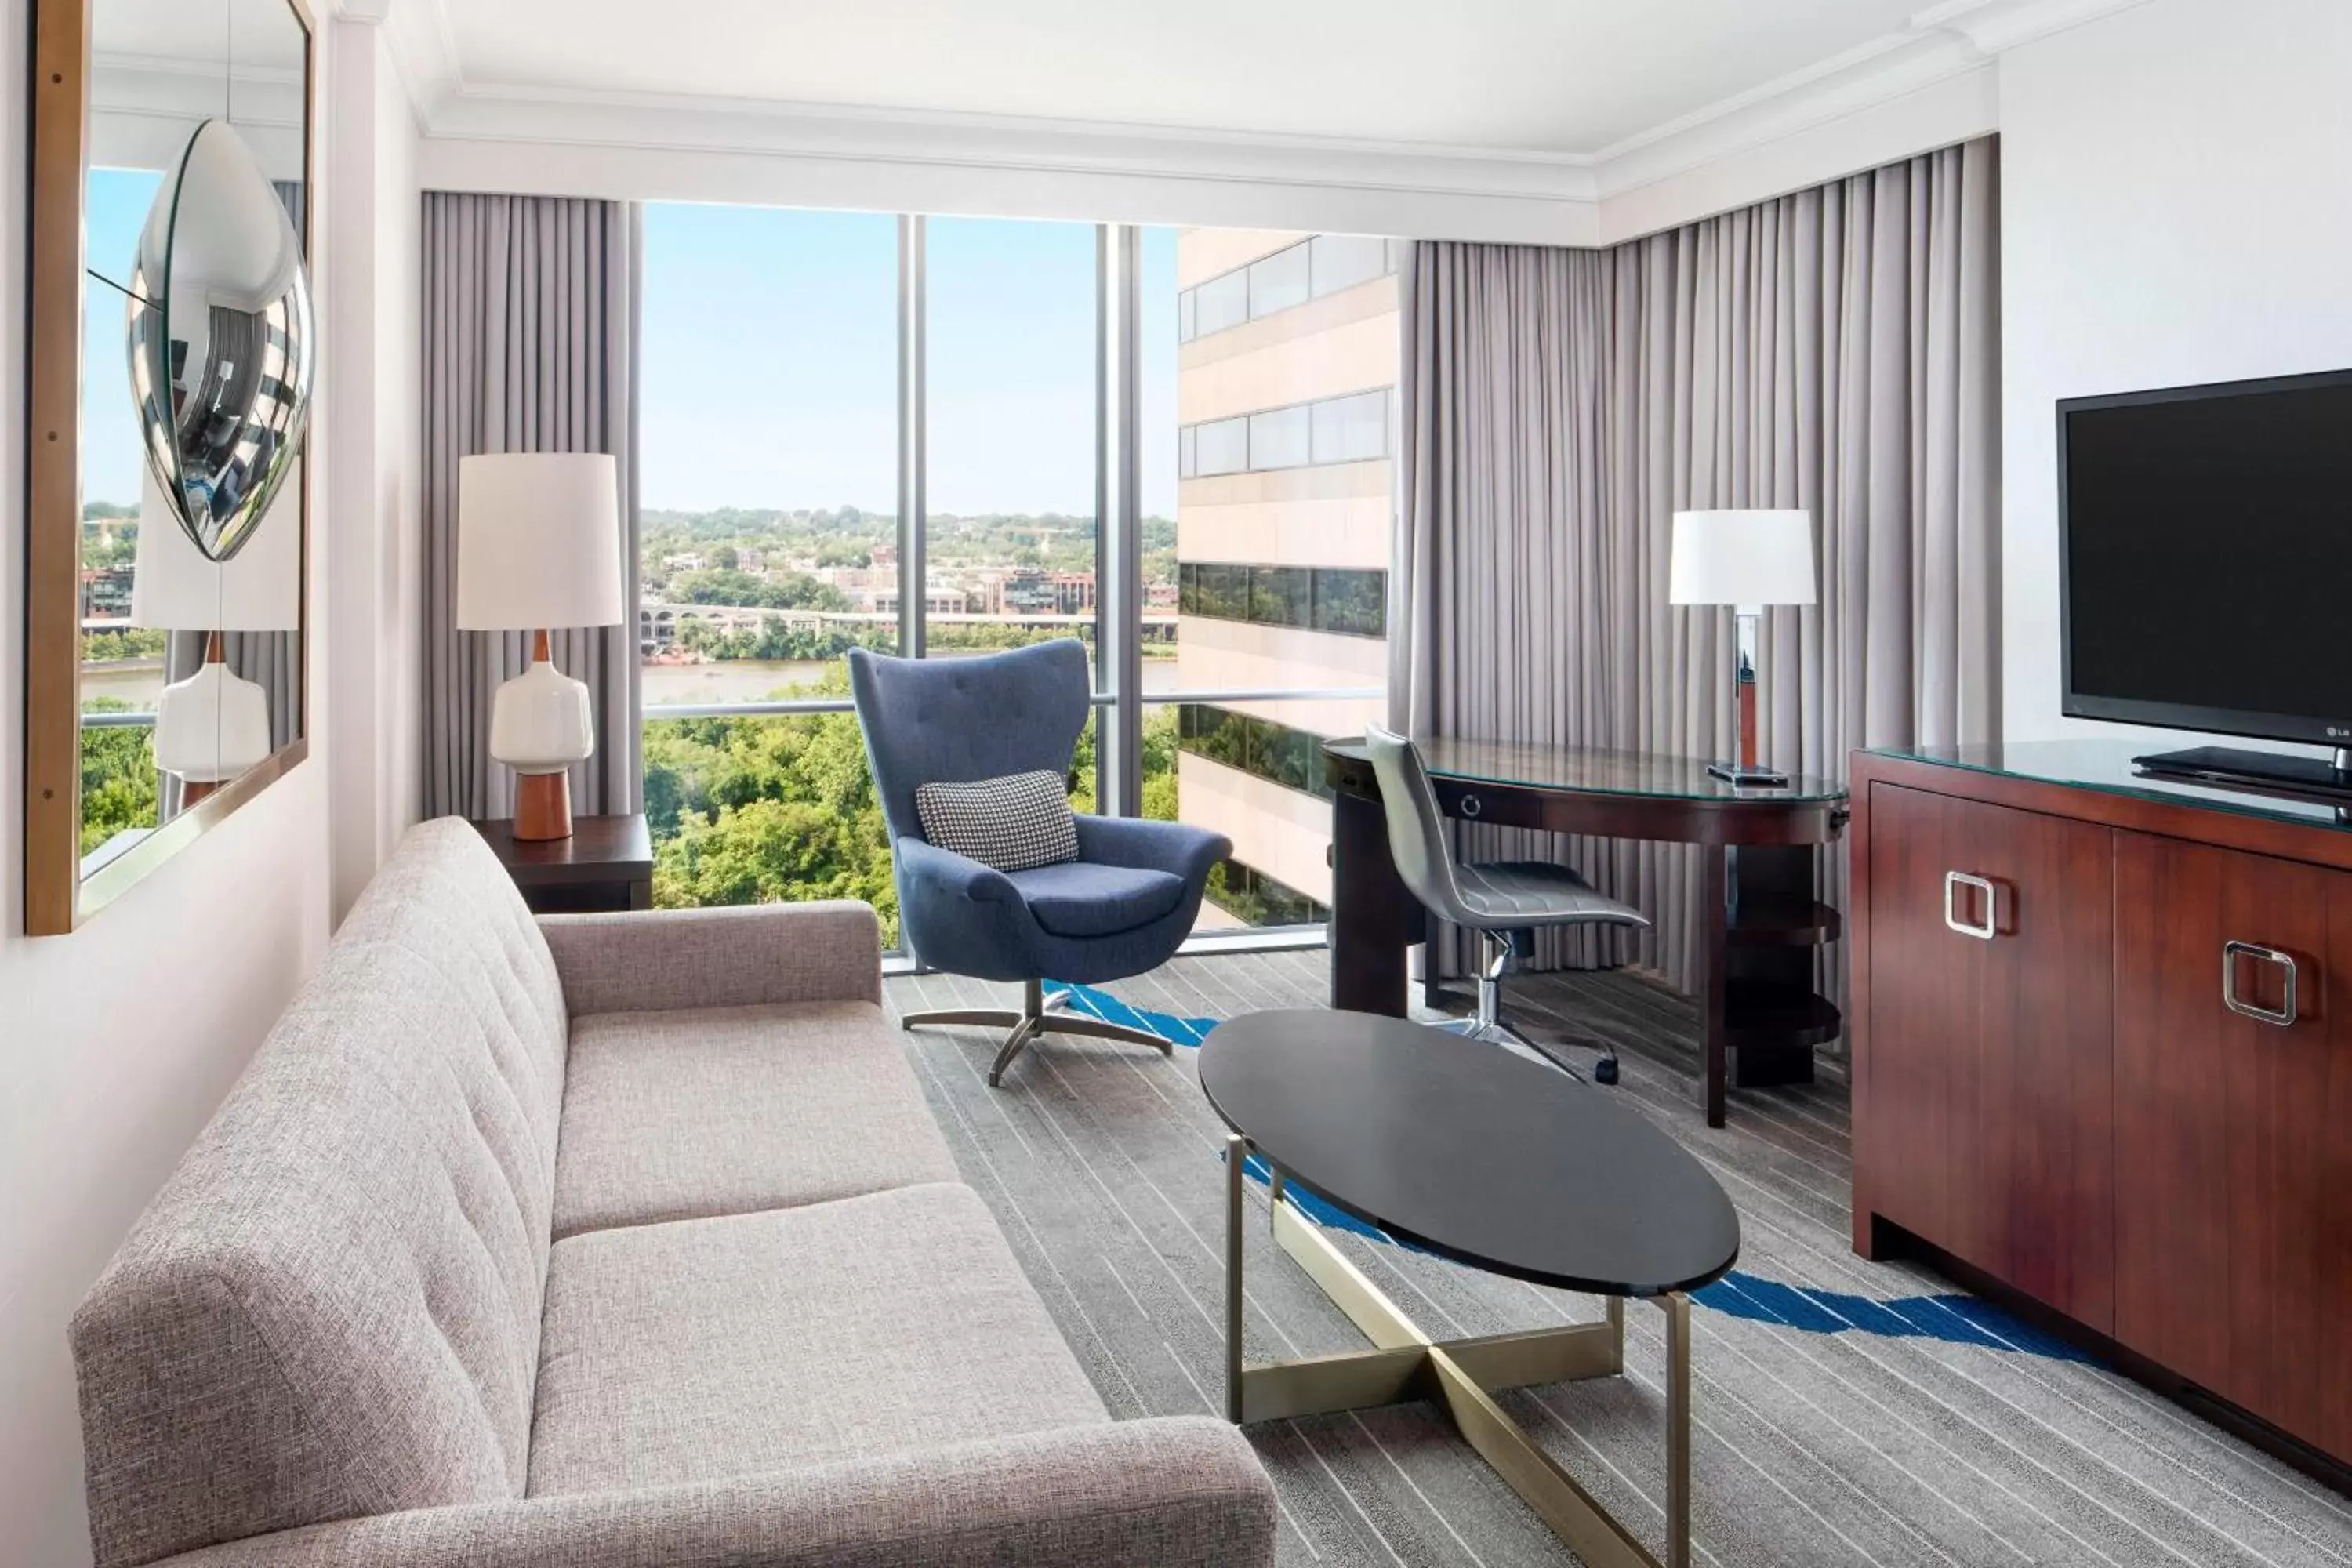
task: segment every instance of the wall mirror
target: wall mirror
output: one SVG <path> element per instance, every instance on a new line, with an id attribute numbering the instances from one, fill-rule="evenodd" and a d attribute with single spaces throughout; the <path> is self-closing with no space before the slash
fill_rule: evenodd
<path id="1" fill-rule="evenodd" d="M 315 25 L 301 0 L 35 0 L 27 625 L 26 930 L 33 935 L 69 931 L 306 756 L 310 488 L 302 451 L 317 354 L 309 275 Z"/>

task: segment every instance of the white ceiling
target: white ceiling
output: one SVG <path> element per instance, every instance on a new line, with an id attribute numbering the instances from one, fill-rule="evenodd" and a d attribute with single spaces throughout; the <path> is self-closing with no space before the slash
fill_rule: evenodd
<path id="1" fill-rule="evenodd" d="M 467 93 L 625 94 L 885 110 L 1038 118 L 1255 135 L 1307 136 L 1548 157 L 1596 155 L 1770 83 L 1899 37 L 1924 0 L 396 0 L 435 7 L 455 76 Z"/>

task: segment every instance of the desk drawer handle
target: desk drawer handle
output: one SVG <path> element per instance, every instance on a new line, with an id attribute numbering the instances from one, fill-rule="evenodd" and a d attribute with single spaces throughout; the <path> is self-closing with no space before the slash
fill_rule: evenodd
<path id="1" fill-rule="evenodd" d="M 1483 812 L 1483 804 L 1479 797 L 1474 795 L 1464 795 L 1459 803 L 1459 808 L 1462 816 L 1467 818 L 1477 818 Z"/>
<path id="2" fill-rule="evenodd" d="M 1997 891 L 1995 884 L 1988 879 L 1955 870 L 1947 872 L 1944 889 L 1944 920 L 1948 929 L 1961 935 L 1990 942 L 1998 935 Z M 1981 927 L 1960 920 L 1958 908 L 1958 892 L 1963 887 L 1981 892 L 1984 901 L 1984 921 Z"/>
<path id="3" fill-rule="evenodd" d="M 2223 952 L 2222 992 L 2225 1005 L 2230 1011 L 2259 1022 L 2283 1027 L 2293 1026 L 2298 1016 L 2298 964 L 2293 955 L 2266 946 L 2234 941 L 2225 942 Z M 2242 999 L 2237 994 L 2235 980 L 2241 958 L 2251 958 L 2276 964 L 2284 970 L 2283 1005 L 2276 1012 Z"/>

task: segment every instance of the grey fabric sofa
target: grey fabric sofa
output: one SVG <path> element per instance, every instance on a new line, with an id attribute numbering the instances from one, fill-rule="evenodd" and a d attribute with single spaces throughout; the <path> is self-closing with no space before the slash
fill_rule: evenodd
<path id="1" fill-rule="evenodd" d="M 98 1568 L 453 1565 L 473 1568 L 759 1568 L 1005 1563 L 1255 1565 L 1272 1562 L 1275 1504 L 1267 1479 L 1237 1430 L 1208 1417 L 1112 1422 L 976 1194 L 963 1185 L 882 1008 L 873 912 L 854 903 L 534 920 L 469 826 L 449 819 L 415 828 L 350 917 L 326 958 L 73 1321 Z"/>

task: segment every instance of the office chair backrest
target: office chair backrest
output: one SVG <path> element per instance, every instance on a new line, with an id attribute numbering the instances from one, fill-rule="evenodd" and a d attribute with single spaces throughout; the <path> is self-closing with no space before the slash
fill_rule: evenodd
<path id="1" fill-rule="evenodd" d="M 1376 725 L 1367 725 L 1366 742 L 1381 793 L 1392 857 L 1404 885 L 1438 918 L 1461 922 L 1465 917 L 1455 881 L 1444 823 L 1432 784 L 1417 750 L 1410 740 Z"/>
<path id="2" fill-rule="evenodd" d="M 930 782 L 966 783 L 1040 770 L 1066 777 L 1092 705 L 1085 646 L 1074 639 L 1058 639 L 1002 653 L 964 658 L 907 659 L 855 649 L 848 656 L 853 699 L 886 819 L 893 837 L 925 838 L 915 800 L 917 789 Z"/>

